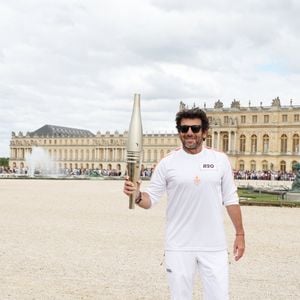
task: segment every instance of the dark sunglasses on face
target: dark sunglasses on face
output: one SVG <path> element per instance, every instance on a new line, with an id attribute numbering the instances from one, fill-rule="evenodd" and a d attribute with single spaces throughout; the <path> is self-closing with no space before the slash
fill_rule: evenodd
<path id="1" fill-rule="evenodd" d="M 202 126 L 200 125 L 190 125 L 192 126 L 184 125 L 178 125 L 177 128 L 179 132 L 183 133 L 187 133 L 189 130 L 190 127 L 193 133 L 199 133 L 200 129 L 201 131 Z"/>

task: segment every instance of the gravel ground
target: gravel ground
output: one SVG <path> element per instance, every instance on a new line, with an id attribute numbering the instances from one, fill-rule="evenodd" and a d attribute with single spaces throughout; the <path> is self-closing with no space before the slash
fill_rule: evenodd
<path id="1" fill-rule="evenodd" d="M 168 299 L 169 295 L 163 262 L 163 243 L 165 200 L 161 201 L 156 207 L 147 211 L 142 209 L 128 210 L 128 198 L 122 194 L 122 181 L 85 180 L 81 181 L 33 180 L 4 180 L 0 181 L 0 299 L 26 300 L 41 299 L 149 299 Z M 253 299 L 275 300 L 300 299 L 300 208 L 259 207 L 243 207 L 243 212 L 247 246 L 245 257 L 238 263 L 233 261 L 231 248 L 234 232 L 228 217 L 225 217 L 225 224 L 228 235 L 230 258 L 230 287 L 231 299 Z M 202 299 L 200 280 L 196 280 L 193 299 Z"/>

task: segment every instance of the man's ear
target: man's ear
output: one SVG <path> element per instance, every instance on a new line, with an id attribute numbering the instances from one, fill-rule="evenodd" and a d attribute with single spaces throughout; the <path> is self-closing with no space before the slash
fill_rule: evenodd
<path id="1" fill-rule="evenodd" d="M 202 133 L 202 137 L 204 141 L 207 137 L 208 131 L 207 130 L 203 132 Z"/>

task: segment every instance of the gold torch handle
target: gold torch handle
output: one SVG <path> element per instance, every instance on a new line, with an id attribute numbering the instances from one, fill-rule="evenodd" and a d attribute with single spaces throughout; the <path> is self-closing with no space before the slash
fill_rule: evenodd
<path id="1" fill-rule="evenodd" d="M 129 179 L 137 188 L 137 183 L 140 177 L 139 174 L 140 168 L 139 163 L 128 163 L 128 173 Z M 135 200 L 137 195 L 137 191 L 134 191 L 132 195 L 129 196 L 129 209 L 134 209 L 135 207 Z"/>

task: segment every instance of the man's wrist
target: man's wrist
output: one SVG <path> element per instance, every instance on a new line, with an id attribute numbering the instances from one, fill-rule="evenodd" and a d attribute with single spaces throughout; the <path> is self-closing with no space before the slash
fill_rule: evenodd
<path id="1" fill-rule="evenodd" d="M 245 233 L 243 232 L 238 232 L 237 231 L 236 236 L 245 236 Z"/>

